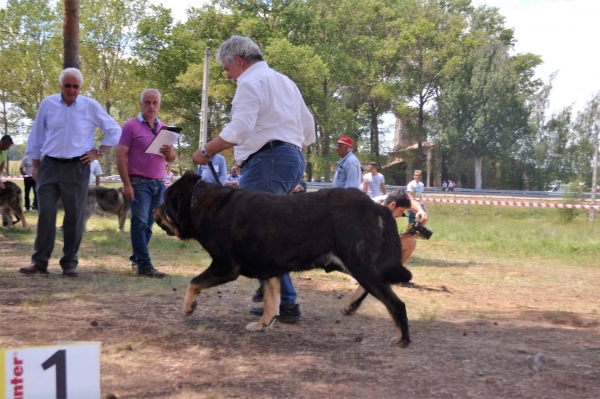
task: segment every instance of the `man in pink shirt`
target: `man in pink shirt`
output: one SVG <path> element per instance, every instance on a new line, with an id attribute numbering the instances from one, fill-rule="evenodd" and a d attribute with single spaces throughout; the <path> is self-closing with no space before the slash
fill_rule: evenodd
<path id="1" fill-rule="evenodd" d="M 160 91 L 153 89 L 148 89 L 141 93 L 140 105 L 142 112 L 136 117 L 126 122 L 122 128 L 122 136 L 116 149 L 117 165 L 119 173 L 123 182 L 123 194 L 127 201 L 131 201 L 131 230 L 132 254 L 130 258 L 133 267 L 140 276 L 163 278 L 166 274 L 157 270 L 153 266 L 149 255 L 148 246 L 152 235 L 153 215 L 154 209 L 162 203 L 165 189 L 164 181 L 166 164 L 175 160 L 176 154 L 172 146 L 165 145 L 161 147 L 160 154 L 144 153 L 156 135 L 165 124 L 157 118 L 161 103 Z"/>

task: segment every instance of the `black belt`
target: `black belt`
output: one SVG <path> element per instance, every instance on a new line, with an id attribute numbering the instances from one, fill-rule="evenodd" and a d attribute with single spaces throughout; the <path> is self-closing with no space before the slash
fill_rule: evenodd
<path id="1" fill-rule="evenodd" d="M 149 178 L 144 176 L 138 175 L 132 175 L 134 174 L 128 176 L 131 178 L 133 177 L 138 178 L 140 178 L 145 180 L 154 181 L 163 181 L 163 179 L 157 179 Z"/>
<path id="2" fill-rule="evenodd" d="M 240 166 L 242 168 L 243 168 L 247 165 L 252 157 L 257 154 L 265 150 L 278 147 L 281 146 L 291 146 L 295 148 L 299 151 L 301 151 L 302 150 L 298 147 L 290 143 L 279 140 L 273 140 L 268 142 L 262 147 L 257 151 L 249 156 L 245 161 L 244 160 Z"/>
<path id="3" fill-rule="evenodd" d="M 81 160 L 81 156 L 79 156 L 72 158 L 57 158 L 46 155 L 45 157 L 46 157 L 52 160 L 62 163 L 78 162 Z"/>

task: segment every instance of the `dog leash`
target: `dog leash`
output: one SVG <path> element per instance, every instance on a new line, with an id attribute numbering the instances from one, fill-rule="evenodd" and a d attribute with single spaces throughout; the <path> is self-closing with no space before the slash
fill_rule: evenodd
<path id="1" fill-rule="evenodd" d="M 214 179 L 216 184 L 222 185 L 222 184 L 219 179 L 213 164 L 211 160 L 209 160 L 208 163 L 208 165 L 212 173 Z"/>

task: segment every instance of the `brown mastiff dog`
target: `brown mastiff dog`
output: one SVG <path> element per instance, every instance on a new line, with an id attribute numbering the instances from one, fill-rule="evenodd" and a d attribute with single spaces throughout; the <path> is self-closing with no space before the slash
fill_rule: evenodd
<path id="1" fill-rule="evenodd" d="M 201 181 L 199 175 L 188 173 L 166 190 L 163 204 L 155 210 L 155 221 L 169 234 L 184 240 L 197 240 L 212 257 L 212 264 L 189 283 L 182 311 L 190 315 L 196 307 L 196 297 L 202 290 L 234 280 L 241 276 L 264 279 L 264 312 L 260 320 L 247 326 L 250 331 L 261 331 L 270 328 L 278 317 L 280 296 L 280 276 L 285 273 L 321 268 L 328 272 L 339 271 L 352 275 L 361 285 L 344 310 L 344 314 L 350 315 L 356 312 L 364 298 L 370 293 L 385 305 L 397 327 L 397 336 L 391 343 L 404 347 L 410 343 L 408 322 L 405 304 L 396 296 L 391 285 L 411 281 L 412 275 L 401 263 L 401 250 L 396 222 L 388 208 L 375 203 L 363 193 L 354 189 L 324 189 L 314 193 L 286 196 L 226 187 Z"/>

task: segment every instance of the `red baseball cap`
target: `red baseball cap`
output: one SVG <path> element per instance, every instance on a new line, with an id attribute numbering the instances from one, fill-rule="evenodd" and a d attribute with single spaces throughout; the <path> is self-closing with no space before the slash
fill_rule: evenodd
<path id="1" fill-rule="evenodd" d="M 339 144 L 343 144 L 353 149 L 354 148 L 353 145 L 354 143 L 352 139 L 346 136 L 342 136 L 337 142 Z"/>

